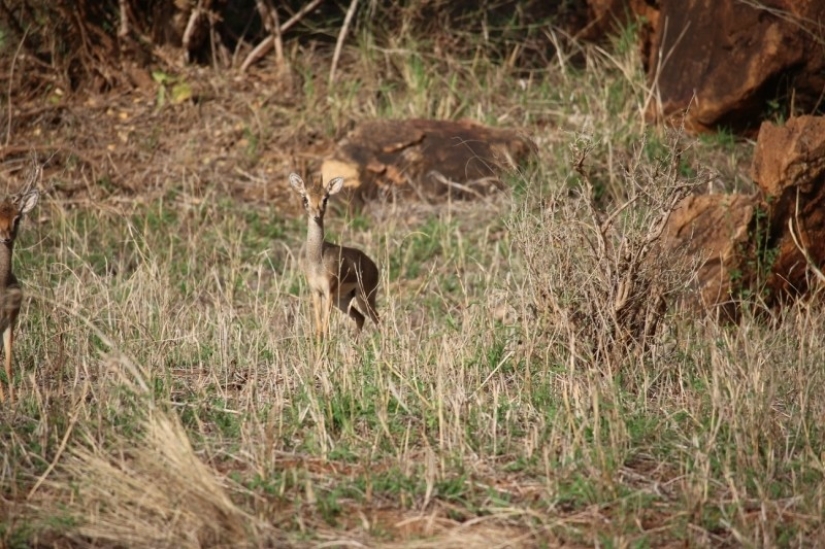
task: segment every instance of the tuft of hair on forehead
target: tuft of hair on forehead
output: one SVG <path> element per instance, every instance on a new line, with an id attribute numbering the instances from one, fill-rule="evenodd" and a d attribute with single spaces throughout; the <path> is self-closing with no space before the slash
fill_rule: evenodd
<path id="1" fill-rule="evenodd" d="M 13 218 L 15 216 L 19 214 L 18 208 L 11 198 L 7 197 L 0 201 L 0 216 Z"/>
<path id="2" fill-rule="evenodd" d="M 7 198 L 0 203 L 0 234 L 2 234 L 4 239 L 8 238 L 9 234 L 14 232 L 15 226 L 16 225 L 15 220 L 20 214 L 20 213 L 16 206 Z"/>
<path id="3" fill-rule="evenodd" d="M 325 185 L 321 177 L 312 177 L 309 182 L 307 186 L 315 191 L 321 191 L 325 190 Z"/>

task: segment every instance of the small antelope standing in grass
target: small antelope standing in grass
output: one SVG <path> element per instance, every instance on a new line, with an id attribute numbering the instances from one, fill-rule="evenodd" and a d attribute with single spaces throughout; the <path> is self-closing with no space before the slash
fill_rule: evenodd
<path id="1" fill-rule="evenodd" d="M 13 403 L 14 397 L 12 367 L 13 332 L 22 302 L 22 291 L 21 286 L 12 272 L 12 256 L 13 248 L 20 222 L 23 216 L 34 208 L 39 198 L 39 192 L 32 187 L 39 175 L 39 168 L 19 196 L 7 197 L 0 202 L 0 331 L 3 335 L 3 342 L 5 357 L 5 372 L 9 390 L 9 398 Z M 5 401 L 5 396 L 0 382 L 0 402 Z"/>
<path id="2" fill-rule="evenodd" d="M 316 335 L 321 339 L 328 332 L 331 309 L 333 305 L 356 321 L 358 334 L 362 330 L 365 319 L 364 312 L 375 324 L 379 322 L 376 305 L 377 286 L 379 281 L 379 271 L 374 261 L 358 249 L 332 244 L 324 240 L 324 217 L 329 197 L 342 190 L 344 181 L 341 177 L 334 178 L 325 186 L 321 183 L 307 187 L 301 177 L 292 172 L 289 177 L 290 185 L 301 195 L 308 222 L 306 252 L 303 266 L 312 297 L 315 319 Z M 352 303 L 354 298 L 362 310 L 355 309 Z"/>

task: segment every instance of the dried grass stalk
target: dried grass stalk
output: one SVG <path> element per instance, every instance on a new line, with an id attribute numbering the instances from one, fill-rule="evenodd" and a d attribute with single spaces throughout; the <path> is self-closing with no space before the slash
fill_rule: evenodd
<path id="1" fill-rule="evenodd" d="M 106 542 L 129 547 L 195 547 L 244 546 L 256 528 L 255 520 L 236 506 L 212 471 L 196 455 L 180 423 L 163 413 L 153 413 L 144 420 L 144 433 L 139 447 L 109 451 L 92 442 L 72 449 L 61 469 L 76 482 L 76 496 L 69 509 L 79 520 L 74 536 L 97 543 Z"/>

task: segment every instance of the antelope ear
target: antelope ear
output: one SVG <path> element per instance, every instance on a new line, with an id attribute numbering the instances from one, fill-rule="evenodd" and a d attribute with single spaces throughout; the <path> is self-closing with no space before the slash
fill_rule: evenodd
<path id="1" fill-rule="evenodd" d="M 329 181 L 327 185 L 327 192 L 329 195 L 333 195 L 339 192 L 343 188 L 344 182 L 344 177 L 337 177 Z"/>
<path id="2" fill-rule="evenodd" d="M 303 179 L 299 175 L 295 173 L 291 173 L 289 176 L 289 182 L 292 187 L 298 192 L 305 195 L 305 185 Z"/>
<path id="3" fill-rule="evenodd" d="M 20 213 L 23 214 L 27 213 L 32 210 L 37 203 L 39 198 L 39 193 L 35 188 L 22 196 L 18 200 L 18 205 Z"/>

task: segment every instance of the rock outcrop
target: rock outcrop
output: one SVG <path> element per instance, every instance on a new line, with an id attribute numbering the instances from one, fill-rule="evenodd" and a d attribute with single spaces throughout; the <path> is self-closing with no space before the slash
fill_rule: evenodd
<path id="1" fill-rule="evenodd" d="M 412 119 L 408 120 L 379 120 L 362 123 L 340 142 L 334 154 L 323 162 L 321 170 L 324 181 L 340 175 L 345 177 L 347 187 L 354 190 L 355 198 L 366 200 L 380 196 L 392 200 L 402 197 L 432 200 L 448 197 L 463 199 L 477 198 L 499 188 L 501 169 L 514 168 L 529 156 L 533 147 L 532 142 L 516 130 L 486 127 L 470 121 L 457 121 Z"/>
<path id="2" fill-rule="evenodd" d="M 808 291 L 812 274 L 812 265 L 818 268 L 825 262 L 825 117 L 804 116 L 790 119 L 783 127 L 766 122 L 762 124 L 758 136 L 753 165 L 752 176 L 762 194 L 762 208 L 766 213 L 766 233 L 763 240 L 764 255 L 772 265 L 767 281 L 767 289 L 772 301 L 801 295 Z"/>
<path id="3" fill-rule="evenodd" d="M 646 62 L 650 82 L 656 87 L 662 103 L 651 106 L 651 117 L 663 117 L 673 124 L 695 131 L 713 130 L 723 127 L 746 133 L 755 131 L 764 117 L 773 111 L 788 112 L 791 101 L 796 112 L 809 112 L 822 106 L 822 91 L 825 87 L 825 56 L 823 50 L 821 26 L 825 20 L 825 0 L 773 0 L 769 2 L 746 2 L 739 0 L 660 0 L 657 16 L 645 16 L 653 26 L 649 44 L 642 46 L 649 53 Z M 626 0 L 626 6 L 631 9 L 638 2 Z"/>
<path id="4" fill-rule="evenodd" d="M 694 263 L 697 270 L 693 301 L 707 309 L 716 309 L 729 319 L 737 318 L 740 297 L 756 295 L 763 304 L 773 307 L 808 294 L 825 260 L 825 117 L 804 116 L 791 119 L 783 126 L 763 122 L 759 132 L 752 171 L 758 191 L 751 195 L 697 195 L 688 197 L 672 212 L 664 233 L 665 248 L 683 260 Z"/>
<path id="5" fill-rule="evenodd" d="M 758 201 L 757 197 L 740 194 L 712 194 L 708 195 L 693 195 L 684 199 L 671 214 L 663 235 L 666 246 L 679 260 L 687 262 L 686 267 L 697 268 L 695 282 L 686 296 L 686 300 L 698 308 L 717 311 L 726 320 L 736 319 L 737 311 L 736 298 L 748 284 L 747 269 L 751 237 L 749 229 L 755 216 Z"/>

